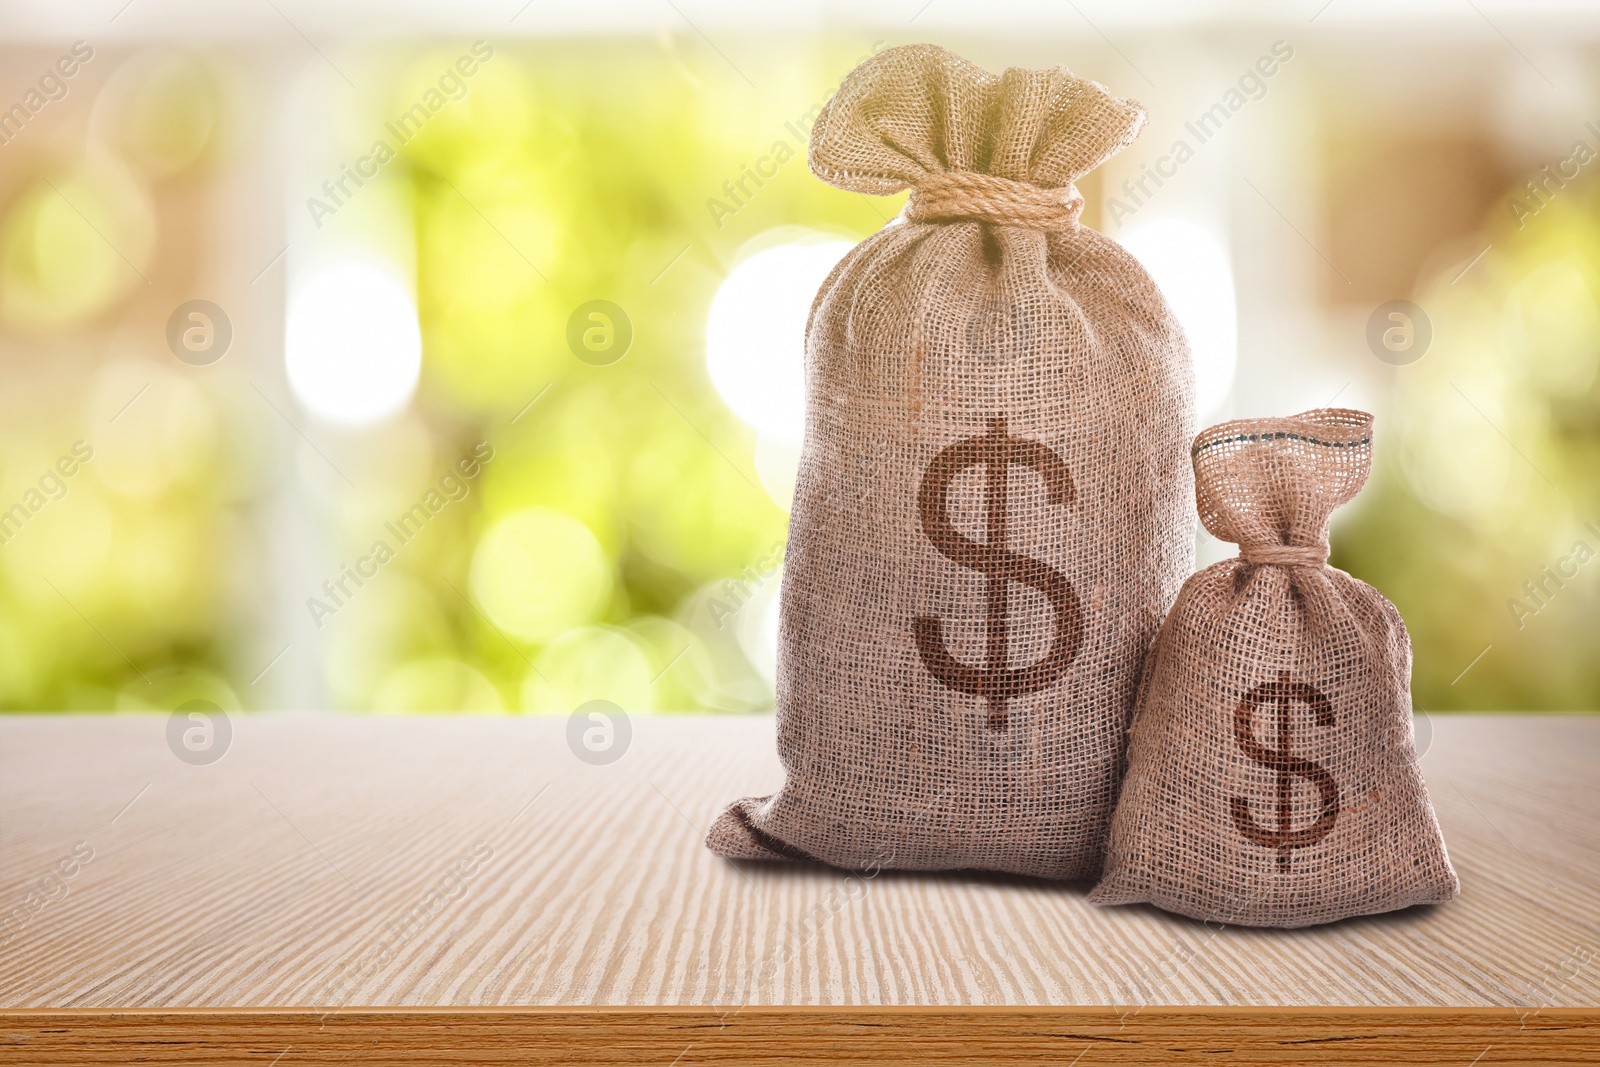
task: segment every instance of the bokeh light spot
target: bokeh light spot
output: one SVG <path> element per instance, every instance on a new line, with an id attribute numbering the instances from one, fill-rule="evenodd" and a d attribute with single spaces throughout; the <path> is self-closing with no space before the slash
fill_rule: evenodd
<path id="1" fill-rule="evenodd" d="M 398 279 L 373 264 L 351 261 L 327 267 L 302 284 L 291 300 L 286 333 L 286 360 L 289 383 L 298 401 L 317 417 L 338 424 L 358 426 L 379 421 L 404 409 L 417 384 L 421 366 L 421 337 L 414 300 Z"/>
<path id="2" fill-rule="evenodd" d="M 475 549 L 471 566 L 471 586 L 478 603 L 497 626 L 514 636 L 532 643 L 544 643 L 568 630 L 595 620 L 611 595 L 613 576 L 605 552 L 592 531 L 582 522 L 560 510 L 535 506 L 512 513 L 491 527 Z"/>
<path id="3" fill-rule="evenodd" d="M 763 435 L 758 438 L 754 451 L 754 462 L 757 476 L 762 487 L 773 501 L 786 512 L 791 510 L 798 477 L 801 449 L 798 442 Z"/>
<path id="4" fill-rule="evenodd" d="M 505 710 L 499 693 L 483 674 L 466 664 L 448 657 L 431 657 L 404 664 L 384 677 L 373 696 L 372 707 L 373 711 L 422 713 L 437 712 L 500 712 Z"/>
<path id="5" fill-rule="evenodd" d="M 609 701 L 631 713 L 650 711 L 656 707 L 652 681 L 656 672 L 642 643 L 624 630 L 597 626 L 579 628 L 561 636 L 543 651 L 525 677 L 521 691 L 522 711 L 566 714 L 582 704 L 596 699 Z"/>
<path id="6" fill-rule="evenodd" d="M 117 359 L 104 364 L 90 386 L 88 413 L 90 424 L 99 428 L 94 439 L 93 473 L 111 492 L 130 497 L 157 497 L 180 488 L 200 486 L 216 471 L 222 427 L 208 395 L 197 384 L 166 366 L 136 359 Z"/>
<path id="7" fill-rule="evenodd" d="M 1215 232 L 1190 221 L 1168 218 L 1137 227 L 1120 241 L 1124 248 L 1139 260 L 1165 297 L 1184 330 L 1190 346 L 1196 377 L 1196 407 L 1202 424 L 1220 409 L 1232 390 L 1237 361 L 1237 313 L 1232 266 L 1226 246 Z"/>
<path id="8" fill-rule="evenodd" d="M 28 330 L 48 331 L 81 325 L 106 312 L 135 288 L 144 286 L 157 237 L 154 208 L 146 189 L 114 161 L 99 159 L 68 174 L 40 179 L 11 202 L 0 237 L 0 321 Z"/>
<path id="9" fill-rule="evenodd" d="M 806 322 L 815 294 L 831 270 L 855 246 L 843 240 L 819 240 L 771 247 L 752 255 L 733 269 L 717 291 L 709 310 L 706 331 L 706 357 L 709 374 L 719 395 L 739 417 L 765 435 L 797 443 L 804 433 L 804 351 Z"/>
<path id="10" fill-rule="evenodd" d="M 180 52 L 137 56 L 117 68 L 96 100 L 90 127 L 94 134 L 152 176 L 165 176 L 180 172 L 202 159 L 218 137 L 222 108 L 219 86 L 211 68 L 201 57 Z"/>

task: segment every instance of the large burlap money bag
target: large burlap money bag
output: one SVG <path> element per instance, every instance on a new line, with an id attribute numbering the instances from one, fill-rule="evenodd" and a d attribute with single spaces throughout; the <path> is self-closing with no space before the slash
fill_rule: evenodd
<path id="1" fill-rule="evenodd" d="M 1186 447 L 1192 431 L 1192 372 L 1180 327 L 1145 271 L 1116 244 L 1077 222 L 1083 200 L 1072 183 L 1132 141 L 1145 118 L 1141 107 L 1061 68 L 990 74 L 939 48 L 913 45 L 884 52 L 856 68 L 826 107 L 812 132 L 811 169 L 830 184 L 866 194 L 912 190 L 905 217 L 863 241 L 838 265 L 816 296 L 806 337 L 807 418 L 780 604 L 777 730 L 787 781 L 776 795 L 734 802 L 713 825 L 707 846 L 729 858 L 811 858 L 846 868 L 979 868 L 1053 877 L 1092 877 L 1100 868 L 1122 742 L 1143 654 L 1192 561 L 1193 516 Z"/>
<path id="2" fill-rule="evenodd" d="M 1399 612 L 1378 590 L 1326 564 L 1330 515 L 1359 492 L 1372 466 L 1372 416 L 1354 410 L 1326 409 L 1286 418 L 1233 421 L 1208 429 L 1193 444 L 1193 461 L 1200 518 L 1215 537 L 1240 545 L 1240 553 L 1189 578 L 1155 640 L 1129 739 L 1128 769 L 1114 819 L 1105 874 L 1088 900 L 1098 904 L 1148 902 L 1191 917 L 1238 924 L 1293 927 L 1452 899 L 1459 890 L 1416 759 L 1411 727 L 1409 638 Z"/>

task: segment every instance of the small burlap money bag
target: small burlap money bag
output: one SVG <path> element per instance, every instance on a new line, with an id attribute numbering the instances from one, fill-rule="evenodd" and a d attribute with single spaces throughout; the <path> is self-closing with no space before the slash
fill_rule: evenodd
<path id="1" fill-rule="evenodd" d="M 1330 515 L 1359 492 L 1372 466 L 1372 416 L 1354 410 L 1326 409 L 1286 418 L 1234 421 L 1203 431 L 1192 450 L 1200 518 L 1216 538 L 1241 545 L 1239 553 L 1188 578 L 1152 649 L 1129 739 L 1128 766 L 1112 827 L 1106 871 L 1088 900 L 1097 904 L 1147 902 L 1190 917 L 1238 924 L 1293 927 L 1452 899 L 1458 888 L 1416 760 L 1411 729 L 1409 637 L 1397 609 L 1376 589 L 1326 564 Z"/>
<path id="2" fill-rule="evenodd" d="M 1193 516 L 1186 447 L 1192 431 L 1192 377 L 1181 329 L 1144 270 L 1118 245 L 1076 222 L 1083 202 L 1072 182 L 1132 141 L 1144 118 L 1142 108 L 1060 68 L 992 75 L 939 48 L 913 45 L 884 52 L 855 69 L 819 116 L 809 159 L 816 175 L 846 190 L 883 195 L 911 187 L 905 218 L 861 242 L 818 291 L 807 330 L 807 420 L 782 585 L 777 690 L 778 748 L 788 779 L 778 794 L 734 802 L 712 826 L 707 846 L 729 858 L 811 858 L 846 868 L 987 869 L 1055 877 L 1092 877 L 1100 868 L 1122 742 L 1143 654 L 1192 561 Z"/>

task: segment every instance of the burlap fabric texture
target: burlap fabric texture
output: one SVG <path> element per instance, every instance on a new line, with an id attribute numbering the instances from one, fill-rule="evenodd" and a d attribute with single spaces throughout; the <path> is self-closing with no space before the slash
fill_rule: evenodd
<path id="1" fill-rule="evenodd" d="M 1452 899 L 1459 890 L 1417 762 L 1411 723 L 1409 638 L 1397 609 L 1374 588 L 1327 564 L 1330 514 L 1358 493 L 1371 470 L 1372 416 L 1354 410 L 1326 409 L 1286 418 L 1234 421 L 1204 430 L 1192 447 L 1200 519 L 1216 538 L 1241 545 L 1240 554 L 1191 576 L 1154 642 L 1129 740 L 1128 769 L 1113 822 L 1106 872 L 1089 899 L 1096 904 L 1147 902 L 1191 917 L 1237 924 L 1293 927 Z"/>
<path id="2" fill-rule="evenodd" d="M 707 846 L 729 858 L 810 858 L 846 868 L 985 869 L 1064 878 L 1098 874 L 1141 659 L 1193 559 L 1193 515 L 1186 446 L 1193 431 L 1192 372 L 1179 324 L 1141 266 L 1116 244 L 1077 222 L 1082 201 L 1072 182 L 1131 142 L 1144 121 L 1143 108 L 1061 68 L 992 75 L 935 46 L 908 46 L 878 54 L 849 75 L 813 128 L 810 167 L 824 181 L 861 194 L 912 190 L 905 217 L 863 241 L 836 267 L 815 298 L 807 332 L 807 421 L 782 586 L 777 693 L 778 750 L 788 778 L 778 794 L 734 802 L 712 826 Z"/>

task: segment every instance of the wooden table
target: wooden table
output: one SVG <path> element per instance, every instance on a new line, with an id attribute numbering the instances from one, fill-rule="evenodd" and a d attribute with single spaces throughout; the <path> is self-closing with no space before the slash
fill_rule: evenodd
<path id="1" fill-rule="evenodd" d="M 564 718 L 234 717 L 231 746 L 217 763 L 190 766 L 169 750 L 163 717 L 9 717 L 0 727 L 0 1063 L 415 1064 L 431 1063 L 742 1064 L 889 1062 L 1082 1064 L 1264 1062 L 1513 1064 L 1600 1061 L 1600 827 L 1600 717 L 1437 717 L 1423 767 L 1464 889 L 1455 904 L 1294 932 L 1209 927 L 1144 908 L 1099 910 L 1084 904 L 1085 887 L 977 874 L 852 876 L 827 868 L 727 863 L 702 848 L 705 829 L 724 801 L 779 785 L 771 718 L 635 718 L 629 750 L 611 765 L 587 765 L 568 748 Z"/>

